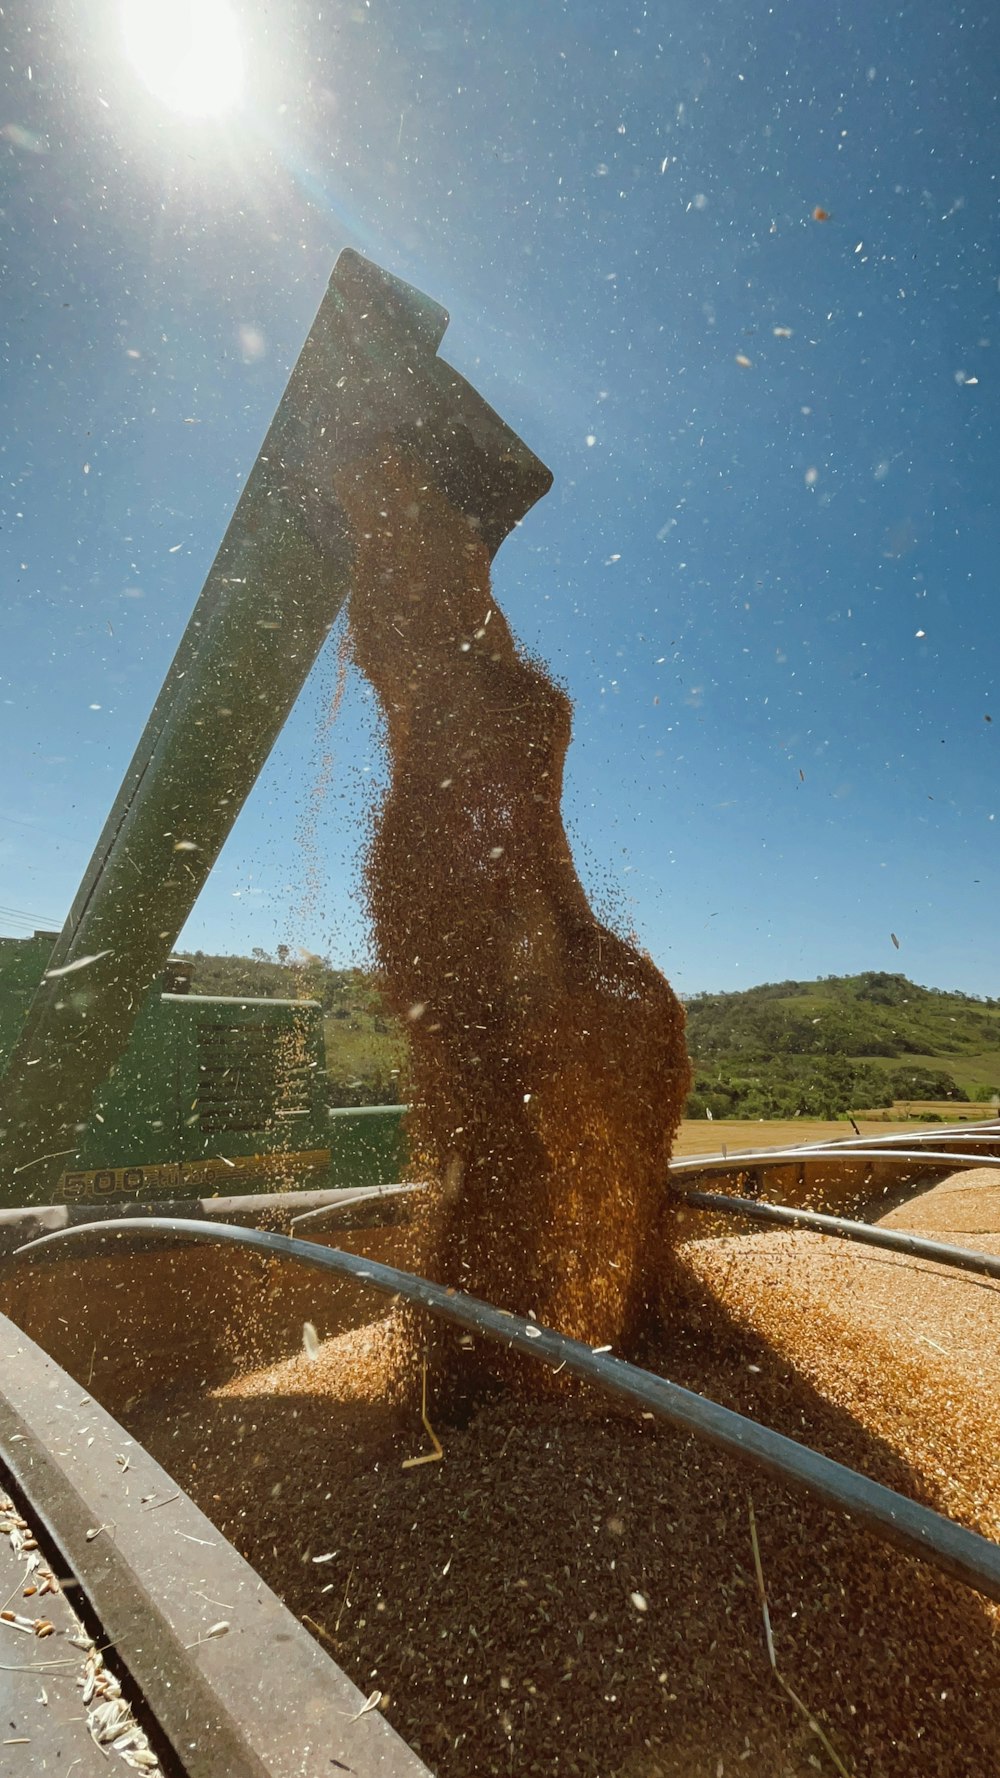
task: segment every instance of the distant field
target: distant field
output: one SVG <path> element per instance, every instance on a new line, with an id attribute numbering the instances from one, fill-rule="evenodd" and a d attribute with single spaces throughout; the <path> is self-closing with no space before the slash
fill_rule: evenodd
<path id="1" fill-rule="evenodd" d="M 911 1122 L 928 1121 L 952 1124 L 988 1120 L 995 1121 L 997 1117 L 996 1105 L 982 1102 L 976 1103 L 946 1099 L 942 1100 L 919 1100 L 907 1101 L 897 1100 L 891 1108 L 872 1108 L 854 1112 L 855 1119 L 860 1123 L 867 1119 L 880 1122 L 901 1119 Z"/>
<path id="2" fill-rule="evenodd" d="M 793 1145 L 831 1141 L 841 1141 L 855 1134 L 847 1121 L 823 1121 L 795 1118 L 786 1120 L 737 1121 L 733 1120 L 684 1120 L 672 1149 L 676 1156 L 765 1148 L 779 1148 Z M 920 1126 L 911 1121 L 888 1122 L 877 1119 L 858 1120 L 862 1135 L 882 1136 L 899 1132 L 909 1132 Z"/>

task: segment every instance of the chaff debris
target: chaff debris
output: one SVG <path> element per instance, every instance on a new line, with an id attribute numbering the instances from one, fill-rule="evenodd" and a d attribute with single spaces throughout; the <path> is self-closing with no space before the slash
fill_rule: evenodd
<path id="1" fill-rule="evenodd" d="M 842 1778 L 851 1778 L 851 1774 L 840 1758 L 820 1723 L 778 1669 L 764 1580 L 752 1498 L 748 1498 L 750 1528 L 756 1579 L 763 1620 L 766 1647 L 770 1666 L 775 1678 L 799 1713 L 803 1716 L 812 1732 L 817 1736 Z"/>
<path id="2" fill-rule="evenodd" d="M 443 1449 L 427 1416 L 427 1362 L 425 1357 L 422 1364 L 422 1392 L 421 1417 L 423 1425 L 434 1447 L 431 1452 L 403 1460 L 401 1468 L 410 1469 L 443 1460 Z"/>
<path id="3" fill-rule="evenodd" d="M 144 1730 L 135 1721 L 130 1703 L 122 1695 L 121 1683 L 105 1665 L 102 1651 L 95 1645 L 81 1622 L 74 1615 L 68 1640 L 84 1654 L 83 1671 L 76 1682 L 81 1691 L 87 1729 L 97 1746 L 106 1754 L 116 1753 L 129 1768 L 153 1774 L 162 1772 L 157 1755 L 152 1751 Z M 24 1557 L 27 1567 L 20 1588 L 27 1596 L 38 1597 L 62 1592 L 57 1580 L 43 1559 L 29 1525 L 10 1500 L 0 1496 L 0 1535 L 6 1536 L 16 1557 Z M 0 1623 L 41 1640 L 56 1635 L 56 1625 L 46 1617 L 31 1618 L 5 1608 L 0 1613 Z M 78 1665 L 75 1658 L 13 1666 L 3 1663 L 5 1670 L 23 1671 L 46 1670 Z M 101 1526 L 86 1534 L 90 1538 L 111 1527 Z M 43 1687 L 40 1703 L 49 1701 Z M 220 1633 L 219 1625 L 209 1634 Z"/>

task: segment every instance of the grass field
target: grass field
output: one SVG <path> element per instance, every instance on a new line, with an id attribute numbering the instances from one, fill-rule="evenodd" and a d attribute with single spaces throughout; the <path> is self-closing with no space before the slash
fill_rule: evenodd
<path id="1" fill-rule="evenodd" d="M 672 1150 L 676 1157 L 730 1151 L 769 1149 L 824 1142 L 839 1142 L 856 1135 L 848 1121 L 795 1118 L 780 1120 L 683 1120 Z M 854 1114 L 861 1135 L 875 1138 L 896 1134 L 913 1134 L 923 1128 L 933 1129 L 935 1121 L 947 1125 L 998 1118 L 994 1107 L 947 1101 L 912 1102 L 909 1116 L 900 1116 L 901 1106 L 888 1110 Z"/>
<path id="2" fill-rule="evenodd" d="M 869 1063 L 887 1073 L 894 1073 L 907 1066 L 936 1070 L 945 1069 L 958 1086 L 971 1093 L 976 1087 L 994 1087 L 1000 1084 L 1000 1052 L 993 1049 L 977 1053 L 951 1053 L 940 1055 L 908 1054 L 904 1057 L 860 1056 L 849 1058 L 853 1061 Z"/>
<path id="3" fill-rule="evenodd" d="M 367 1082 L 377 1076 L 387 1080 L 393 1071 L 404 1067 L 407 1059 L 406 1039 L 385 1021 L 381 1031 L 375 1020 L 343 1019 L 328 1016 L 324 1021 L 324 1030 L 327 1070 L 333 1080 L 347 1083 L 357 1081 Z"/>
<path id="4" fill-rule="evenodd" d="M 780 1148 L 793 1145 L 843 1140 L 854 1135 L 851 1125 L 844 1120 L 828 1121 L 795 1118 L 784 1120 L 737 1121 L 733 1120 L 684 1120 L 672 1149 L 675 1156 L 682 1156 L 764 1148 Z M 858 1122 L 862 1135 L 883 1136 L 897 1132 L 912 1132 L 920 1125 L 908 1120 L 893 1122 L 871 1119 Z"/>

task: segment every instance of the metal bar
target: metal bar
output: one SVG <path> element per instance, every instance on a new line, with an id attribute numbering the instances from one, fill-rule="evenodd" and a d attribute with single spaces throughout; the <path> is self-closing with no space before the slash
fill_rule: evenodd
<path id="1" fill-rule="evenodd" d="M 103 1225 L 95 1224 L 48 1235 L 19 1250 L 22 1254 L 37 1252 L 65 1240 L 90 1235 L 113 1240 L 131 1229 L 177 1238 L 226 1242 L 361 1280 L 386 1295 L 401 1295 L 445 1320 L 591 1382 L 608 1393 L 637 1403 L 654 1415 L 756 1465 L 776 1477 L 844 1511 L 905 1552 L 932 1563 L 950 1577 L 1000 1602 L 1000 1546 L 804 1445 L 666 1379 L 591 1348 L 550 1329 L 420 1277 L 361 1256 L 262 1231 L 164 1218 L 154 1218 Z"/>
<path id="2" fill-rule="evenodd" d="M 672 1175 L 726 1170 L 761 1164 L 786 1165 L 799 1161 L 850 1159 L 863 1160 L 883 1160 L 895 1158 L 936 1166 L 979 1167 L 985 1164 L 983 1155 L 966 1152 L 947 1152 L 912 1149 L 847 1148 L 840 1145 L 821 1149 L 739 1151 L 734 1153 L 683 1157 L 671 1160 L 669 1170 Z"/>
<path id="3" fill-rule="evenodd" d="M 839 1154 L 871 1149 L 893 1152 L 892 1145 L 917 1146 L 951 1137 L 978 1142 L 994 1142 L 1000 1147 L 1000 1124 L 989 1123 L 984 1127 L 954 1126 L 936 1130 L 920 1130 L 877 1137 L 853 1137 L 753 1151 L 756 1159 L 762 1157 L 776 1161 L 806 1158 L 815 1154 Z M 712 1151 L 697 1157 L 685 1156 L 670 1164 L 677 1166 L 693 1166 L 696 1160 L 706 1162 L 739 1159 L 744 1151 Z"/>
<path id="4" fill-rule="evenodd" d="M 407 1198 L 426 1189 L 416 1183 L 344 1189 L 339 1198 L 292 1216 L 289 1222 L 289 1232 L 295 1235 L 312 1235 L 320 1230 L 333 1228 L 350 1229 L 397 1226 L 409 1220 L 413 1210 Z"/>
<path id="5" fill-rule="evenodd" d="M 1000 1143 L 1000 1123 L 984 1119 L 943 1126 L 932 1130 L 925 1128 L 909 1131 L 898 1131 L 882 1136 L 853 1136 L 796 1145 L 773 1151 L 778 1153 L 801 1154 L 830 1147 L 847 1151 L 858 1148 L 888 1147 L 893 1144 L 916 1145 L 941 1141 L 947 1138 L 956 1137 L 963 1140 Z"/>
<path id="6" fill-rule="evenodd" d="M 734 1216 L 742 1216 L 759 1223 L 806 1230 L 909 1255 L 1000 1280 L 1000 1257 L 941 1243 L 903 1231 L 892 1230 L 823 1213 L 770 1204 L 726 1193 L 683 1191 L 676 1194 L 685 1204 Z"/>
<path id="7" fill-rule="evenodd" d="M 895 1143 L 913 1144 L 932 1143 L 947 1138 L 956 1137 L 963 1141 L 1000 1143 L 1000 1123 L 984 1119 L 943 1126 L 933 1130 L 924 1128 L 912 1131 L 898 1132 L 883 1136 L 853 1136 L 830 1144 L 823 1142 L 802 1145 L 799 1152 L 807 1152 L 812 1148 L 833 1146 L 846 1148 L 890 1146 Z"/>
<path id="8" fill-rule="evenodd" d="M 423 1189 L 417 1185 L 381 1185 L 183 1199 L 114 1203 L 101 1206 L 103 1219 L 161 1217 L 202 1218 L 252 1226 L 266 1225 L 294 1233 L 302 1224 L 365 1228 L 397 1226 L 409 1218 L 411 1194 Z M 39 1235 L 94 1220 L 95 1205 L 64 1205 L 27 1206 L 11 1210 L 0 1209 L 0 1259 Z"/>

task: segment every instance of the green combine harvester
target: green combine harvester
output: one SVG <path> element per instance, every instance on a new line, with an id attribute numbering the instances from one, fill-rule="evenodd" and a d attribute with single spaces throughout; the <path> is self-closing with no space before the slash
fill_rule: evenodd
<path id="1" fill-rule="evenodd" d="M 64 1156 L 56 1194 L 58 1202 L 72 1205 L 162 1201 L 272 1191 L 282 1186 L 339 1188 L 385 1184 L 403 1177 L 402 1105 L 331 1111 L 327 1104 L 322 1008 L 312 1000 L 207 996 L 190 993 L 190 964 L 173 957 L 144 1001 L 123 1056 L 99 1092 L 73 1154 Z M 30 938 L 0 938 L 0 1070 L 13 1048 L 31 1002 L 42 983 L 58 934 L 38 931 Z M 29 1195 L 32 1168 L 22 1176 Z"/>
<path id="2" fill-rule="evenodd" d="M 181 931 L 351 588 L 355 539 L 332 490 L 332 467 L 365 477 L 387 452 L 408 455 L 493 552 L 551 484 L 551 474 L 477 392 L 436 353 L 449 318 L 438 304 L 348 249 L 340 260 L 176 653 L 61 933 L 0 940 L 0 1222 L 40 1208 L 80 1220 L 100 1205 L 149 1207 L 380 1186 L 402 1178 L 404 1151 L 400 1106 L 330 1112 L 327 1105 L 321 1008 L 312 1002 L 194 996 L 186 967 L 172 956 Z"/>

